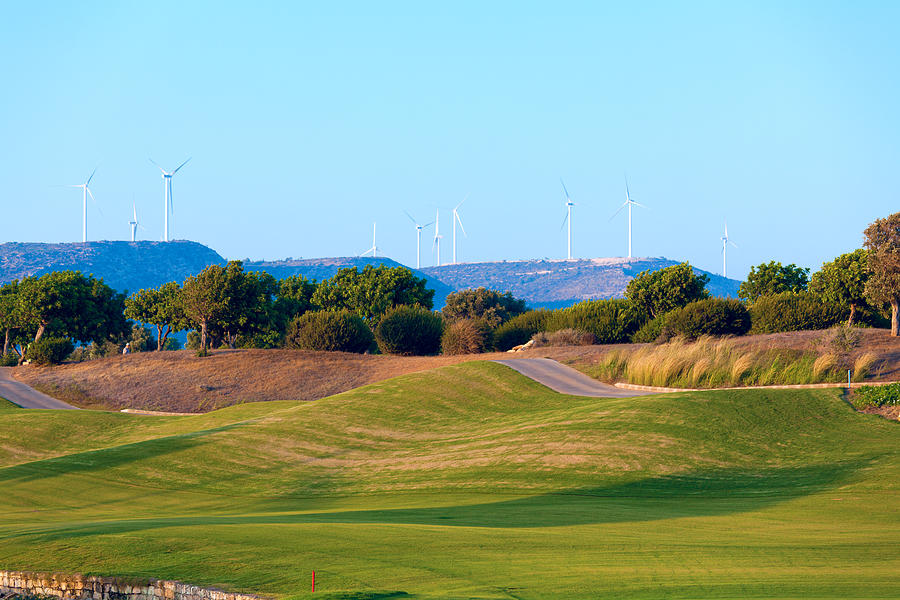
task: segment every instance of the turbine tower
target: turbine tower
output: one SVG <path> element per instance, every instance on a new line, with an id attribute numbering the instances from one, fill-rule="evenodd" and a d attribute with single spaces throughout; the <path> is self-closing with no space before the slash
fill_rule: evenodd
<path id="1" fill-rule="evenodd" d="M 164 181 L 164 189 L 165 193 L 164 208 L 165 213 L 164 222 L 164 237 L 163 241 L 169 242 L 169 218 L 170 212 L 174 215 L 174 208 L 172 194 L 172 177 L 192 159 L 190 157 L 170 173 L 150 158 L 150 162 L 159 168 L 162 173 L 162 177 Z"/>
<path id="2" fill-rule="evenodd" d="M 632 258 L 632 206 L 639 206 L 645 208 L 647 207 L 635 201 L 630 197 L 630 193 L 626 176 L 625 183 L 626 199 L 610 220 L 616 216 L 625 208 L 627 208 L 627 228 L 628 258 Z"/>
<path id="3" fill-rule="evenodd" d="M 436 212 L 435 227 L 435 233 L 433 245 L 433 252 L 436 247 L 437 257 L 436 266 L 441 267 L 440 241 L 443 237 L 439 231 L 439 208 Z"/>
<path id="4" fill-rule="evenodd" d="M 423 229 L 433 224 L 433 222 L 425 225 L 420 225 L 408 212 L 404 211 L 405 215 L 414 223 L 417 234 L 417 245 L 416 256 L 417 260 L 416 264 L 416 268 L 419 269 L 421 265 L 421 254 L 420 250 L 421 246 L 421 234 Z"/>
<path id="5" fill-rule="evenodd" d="M 573 257 L 573 226 L 572 215 L 574 203 L 572 202 L 566 187 L 561 177 L 560 179 L 561 183 L 565 193 L 566 199 L 567 214 L 561 227 L 561 229 L 568 224 L 568 236 L 567 257 L 570 261 Z"/>
<path id="6" fill-rule="evenodd" d="M 68 185 L 64 187 L 82 188 L 83 192 L 83 243 L 87 243 L 87 199 L 89 195 L 94 202 L 95 200 L 92 193 L 89 188 L 89 185 L 97 169 L 96 167 L 84 184 L 78 184 Z"/>
<path id="7" fill-rule="evenodd" d="M 358 256 L 365 256 L 371 252 L 373 258 L 377 258 L 377 252 L 378 250 L 376 242 L 376 227 L 377 223 L 373 223 L 373 242 L 372 246 L 367 250 Z"/>
<path id="8" fill-rule="evenodd" d="M 456 237 L 456 227 L 457 223 L 465 236 L 467 237 L 466 233 L 458 213 L 458 210 L 468 197 L 468 193 L 465 198 L 452 210 L 452 246 L 453 264 L 457 264 L 457 255 L 456 248 L 457 250 Z"/>
<path id="9" fill-rule="evenodd" d="M 724 234 L 721 239 L 722 241 L 723 269 L 722 273 L 723 277 L 727 277 L 727 249 L 728 243 L 735 247 L 737 247 L 737 245 L 729 239 L 727 227 L 727 220 L 724 227 Z"/>

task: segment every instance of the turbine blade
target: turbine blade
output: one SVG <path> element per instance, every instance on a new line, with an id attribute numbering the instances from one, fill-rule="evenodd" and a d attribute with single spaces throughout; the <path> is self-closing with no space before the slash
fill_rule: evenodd
<path id="1" fill-rule="evenodd" d="M 418 224 L 416 220 L 406 211 L 404 209 L 404 214 L 416 225 L 418 226 Z"/>
<path id="2" fill-rule="evenodd" d="M 422 228 L 423 229 L 428 227 L 434 224 L 434 222 L 430 222 L 430 223 L 421 226 Z"/>
<path id="3" fill-rule="evenodd" d="M 456 220 L 460 227 L 465 237 L 467 237 L 467 234 L 465 230 L 461 220 L 458 214 L 454 211 L 455 216 Z"/>
<path id="4" fill-rule="evenodd" d="M 168 174 L 167 173 L 159 164 L 152 160 L 152 158 L 148 158 L 148 159 L 153 165 L 157 166 L 164 175 Z"/>
<path id="5" fill-rule="evenodd" d="M 468 193 L 467 193 L 463 200 L 454 208 L 454 211 L 458 209 L 462 206 L 462 205 L 468 198 L 470 194 Z"/>
<path id="6" fill-rule="evenodd" d="M 95 205 L 97 209 L 101 216 L 105 216 L 102 211 L 101 207 L 99 205 L 96 201 L 90 189 L 85 184 L 85 189 L 90 197 L 92 201 Z"/>
<path id="7" fill-rule="evenodd" d="M 649 210 L 650 208 L 640 203 L 632 201 L 631 204 L 644 208 L 648 209 Z"/>
<path id="8" fill-rule="evenodd" d="M 727 242 L 736 248 L 738 247 L 738 245 L 730 240 L 727 240 Z"/>
<path id="9" fill-rule="evenodd" d="M 562 231 L 566 224 L 568 220 L 568 211 L 567 211 L 563 221 L 560 228 L 560 231 Z"/>
<path id="10" fill-rule="evenodd" d="M 178 171 L 190 161 L 192 157 L 189 157 L 189 158 L 176 168 L 172 173 L 172 175 L 176 174 Z"/>
<path id="11" fill-rule="evenodd" d="M 95 167 L 85 184 L 86 186 L 89 185 L 90 182 L 95 174 L 98 167 Z"/>
<path id="12" fill-rule="evenodd" d="M 560 178 L 560 181 L 564 190 L 567 201 L 568 200 L 570 199 L 570 195 L 569 194 L 562 178 Z"/>
<path id="13" fill-rule="evenodd" d="M 612 221 L 628 204 L 627 200 L 626 202 L 622 204 L 616 212 L 611 216 L 609 220 Z"/>

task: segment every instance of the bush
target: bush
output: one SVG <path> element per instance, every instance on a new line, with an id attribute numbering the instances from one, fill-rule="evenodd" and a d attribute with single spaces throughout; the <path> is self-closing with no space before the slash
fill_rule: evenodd
<path id="1" fill-rule="evenodd" d="M 150 329 L 137 324 L 132 327 L 131 335 L 129 340 L 131 352 L 141 352 L 155 350 L 157 343 Z"/>
<path id="2" fill-rule="evenodd" d="M 516 316 L 522 314 L 526 311 L 526 305 L 524 300 L 514 298 L 510 292 L 503 293 L 483 287 L 475 289 L 467 289 L 451 293 L 446 297 L 445 304 L 441 311 L 447 321 L 452 322 L 463 319 L 482 319 L 492 327 L 496 327 Z"/>
<path id="3" fill-rule="evenodd" d="M 437 354 L 441 349 L 443 326 L 443 321 L 441 317 L 430 310 L 421 307 L 399 306 L 388 310 L 375 329 L 375 337 L 380 351 L 385 354 L 412 355 L 430 355 Z"/>
<path id="4" fill-rule="evenodd" d="M 7 367 L 16 366 L 18 363 L 19 356 L 14 352 L 10 352 L 4 356 L 0 357 L 0 367 Z"/>
<path id="5" fill-rule="evenodd" d="M 680 335 L 690 339 L 695 339 L 703 335 L 719 336 L 724 335 L 744 335 L 750 330 L 751 324 L 750 314 L 746 307 L 741 301 L 734 299 L 709 298 L 691 303 L 682 308 L 676 309 L 667 314 L 663 328 L 670 331 L 662 332 L 665 338 Z"/>
<path id="6" fill-rule="evenodd" d="M 750 307 L 750 312 L 752 325 L 751 333 L 758 334 L 794 331 L 826 329 L 847 319 L 850 310 L 845 306 L 824 302 L 810 292 L 788 292 L 759 297 Z"/>
<path id="7" fill-rule="evenodd" d="M 630 301 L 621 299 L 611 299 L 584 301 L 567 308 L 552 311 L 547 320 L 545 330 L 549 332 L 565 329 L 574 329 L 593 333 L 598 344 L 626 343 L 639 326 L 639 317 Z"/>
<path id="8" fill-rule="evenodd" d="M 582 346 L 591 345 L 596 343 L 596 339 L 593 333 L 581 330 L 573 329 L 563 329 L 551 332 L 540 332 L 533 337 L 535 347 L 548 346 Z"/>
<path id="9" fill-rule="evenodd" d="M 900 384 L 896 383 L 894 384 L 879 386 L 863 386 L 856 389 L 853 394 L 851 401 L 854 407 L 858 409 L 871 408 L 875 407 L 900 405 Z"/>
<path id="10" fill-rule="evenodd" d="M 451 323 L 445 327 L 442 339 L 442 353 L 450 355 L 483 353 L 492 347 L 492 340 L 491 329 L 488 323 L 481 319 L 462 319 Z"/>
<path id="11" fill-rule="evenodd" d="M 178 339 L 172 338 L 168 338 L 165 343 L 163 347 L 163 351 L 175 351 L 179 350 L 183 347 L 181 343 Z M 198 349 L 199 347 L 199 333 L 197 339 Z"/>
<path id="12" fill-rule="evenodd" d="M 185 348 L 191 350 L 200 350 L 200 345 L 201 337 L 199 331 L 191 331 L 187 333 L 186 339 Z"/>
<path id="13" fill-rule="evenodd" d="M 527 343 L 537 333 L 546 329 L 546 323 L 551 313 L 545 309 L 539 309 L 526 312 L 513 318 L 496 329 L 493 334 L 494 348 L 499 351 L 506 351 L 516 346 Z"/>
<path id="14" fill-rule="evenodd" d="M 669 340 L 664 334 L 667 313 L 646 322 L 638 331 L 633 334 L 632 338 L 632 342 L 637 343 L 654 343 L 658 342 L 662 343 Z"/>
<path id="15" fill-rule="evenodd" d="M 43 365 L 54 364 L 59 364 L 74 351 L 74 345 L 70 339 L 59 337 L 42 337 L 41 339 L 30 344 L 26 352 L 26 359 L 35 364 Z"/>
<path id="16" fill-rule="evenodd" d="M 375 340 L 372 331 L 362 318 L 345 310 L 340 311 L 319 311 L 305 313 L 290 322 L 286 336 L 286 347 L 306 350 L 337 351 L 363 353 L 369 350 Z"/>

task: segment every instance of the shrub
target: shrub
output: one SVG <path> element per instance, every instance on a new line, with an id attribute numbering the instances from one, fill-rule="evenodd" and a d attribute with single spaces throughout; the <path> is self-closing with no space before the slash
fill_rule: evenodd
<path id="1" fill-rule="evenodd" d="M 631 301 L 620 299 L 598 300 L 584 301 L 567 308 L 552 311 L 547 320 L 545 329 L 549 332 L 565 329 L 573 329 L 589 332 L 594 335 L 596 343 L 606 344 L 627 342 L 632 334 L 638 329 L 640 321 Z"/>
<path id="2" fill-rule="evenodd" d="M 26 359 L 36 364 L 42 365 L 55 364 L 59 364 L 74 351 L 74 345 L 70 339 L 59 337 L 42 337 L 41 339 L 30 344 L 26 352 Z"/>
<path id="3" fill-rule="evenodd" d="M 164 345 L 163 350 L 168 351 L 175 351 L 179 350 L 183 347 L 181 343 L 178 339 L 172 338 L 168 338 Z M 199 348 L 199 333 L 197 336 L 197 343 Z"/>
<path id="4" fill-rule="evenodd" d="M 373 345 L 374 337 L 371 330 L 362 318 L 345 310 L 340 311 L 319 311 L 305 313 L 290 322 L 286 336 L 286 347 L 299 349 L 364 353 Z"/>
<path id="5" fill-rule="evenodd" d="M 900 405 L 900 384 L 896 383 L 894 384 L 879 386 L 863 386 L 856 389 L 853 394 L 851 401 L 854 407 L 858 409 L 886 406 L 891 406 Z"/>
<path id="6" fill-rule="evenodd" d="M 430 355 L 437 354 L 441 348 L 443 328 L 443 321 L 441 317 L 430 310 L 421 307 L 399 306 L 388 310 L 375 329 L 375 337 L 380 351 L 385 354 L 412 355 Z"/>
<path id="7" fill-rule="evenodd" d="M 858 328 L 843 323 L 833 327 L 826 332 L 822 340 L 823 344 L 827 346 L 836 353 L 841 354 L 846 354 L 861 344 L 861 334 Z"/>
<path id="8" fill-rule="evenodd" d="M 451 323 L 445 327 L 442 339 L 442 353 L 451 355 L 480 353 L 484 352 L 492 346 L 491 327 L 482 319 L 462 319 Z"/>
<path id="9" fill-rule="evenodd" d="M 545 309 L 539 309 L 526 312 L 513 318 L 496 329 L 493 335 L 495 349 L 499 351 L 506 351 L 516 346 L 524 344 L 537 333 L 544 330 L 548 319 L 551 313 Z"/>
<path id="10" fill-rule="evenodd" d="M 185 348 L 191 350 L 200 350 L 200 336 L 199 332 L 195 331 L 191 331 L 187 333 L 186 339 Z"/>
<path id="11" fill-rule="evenodd" d="M 696 301 L 667 313 L 663 329 L 669 329 L 668 338 L 679 334 L 690 339 L 695 339 L 703 335 L 719 336 L 724 335 L 744 335 L 750 330 L 751 324 L 750 314 L 744 304 L 737 299 L 708 298 L 703 300 Z"/>
<path id="12" fill-rule="evenodd" d="M 550 332 L 540 332 L 533 337 L 535 347 L 548 346 L 582 346 L 591 345 L 596 343 L 596 338 L 593 333 L 581 330 L 568 328 Z"/>
<path id="13" fill-rule="evenodd" d="M 131 336 L 129 340 L 131 352 L 141 352 L 155 350 L 157 344 L 152 333 L 149 329 L 138 324 L 132 326 Z"/>
<path id="14" fill-rule="evenodd" d="M 756 334 L 825 329 L 847 319 L 848 309 L 844 306 L 824 302 L 809 292 L 793 292 L 790 291 L 768 296 L 762 296 L 755 301 L 750 308 L 752 327 L 750 332 Z"/>
<path id="15" fill-rule="evenodd" d="M 9 367 L 18 365 L 18 355 L 14 352 L 10 352 L 4 356 L 0 357 L 0 366 L 5 367 Z"/>
<path id="16" fill-rule="evenodd" d="M 492 327 L 496 327 L 512 318 L 525 312 L 526 308 L 525 300 L 515 299 L 510 292 L 503 293 L 483 287 L 475 289 L 467 289 L 449 294 L 441 311 L 444 317 L 451 322 L 463 319 L 482 319 Z"/>
<path id="17" fill-rule="evenodd" d="M 651 343 L 668 341 L 664 333 L 665 326 L 667 315 L 664 314 L 646 322 L 638 331 L 633 334 L 632 339 L 633 343 Z"/>

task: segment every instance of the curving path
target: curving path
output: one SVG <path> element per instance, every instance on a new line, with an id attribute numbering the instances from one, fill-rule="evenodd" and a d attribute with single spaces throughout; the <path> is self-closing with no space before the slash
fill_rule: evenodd
<path id="1" fill-rule="evenodd" d="M 496 360 L 495 362 L 505 365 L 559 393 L 570 395 L 609 398 L 625 398 L 653 394 L 659 392 L 623 389 L 597 381 L 586 375 L 572 368 L 551 359 L 543 358 L 524 358 L 522 359 L 510 359 Z"/>
<path id="2" fill-rule="evenodd" d="M 13 380 L 11 375 L 12 367 L 0 367 L 0 397 L 5 399 L 23 408 L 50 409 L 78 409 L 76 407 L 42 393 L 23 383 Z"/>

